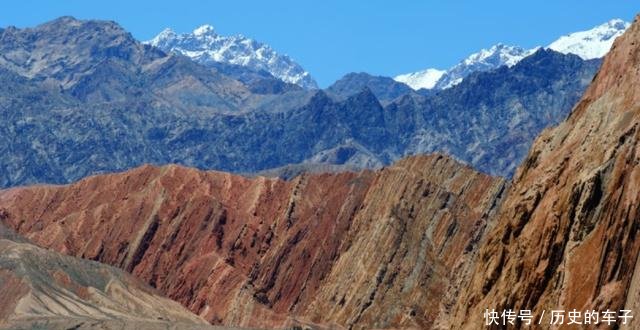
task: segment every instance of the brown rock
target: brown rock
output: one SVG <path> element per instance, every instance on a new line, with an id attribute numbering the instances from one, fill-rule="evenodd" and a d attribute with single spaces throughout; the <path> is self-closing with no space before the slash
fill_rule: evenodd
<path id="1" fill-rule="evenodd" d="M 452 302 L 453 295 L 445 291 L 453 274 L 464 272 L 504 190 L 504 180 L 481 174 L 444 156 L 434 155 L 406 159 L 391 167 L 375 172 L 303 175 L 289 181 L 259 177 L 251 179 L 218 172 L 204 172 L 177 166 L 154 167 L 144 166 L 125 173 L 91 177 L 69 186 L 44 186 L 12 189 L 0 193 L 0 205 L 7 213 L 4 222 L 39 244 L 71 255 L 100 261 L 129 271 L 214 324 L 263 327 L 281 327 L 299 324 L 356 328 L 387 327 L 431 327 L 442 301 Z"/>
<path id="2" fill-rule="evenodd" d="M 496 228 L 489 234 L 479 254 L 470 283 L 458 300 L 453 328 L 476 329 L 482 324 L 484 309 L 532 309 L 538 316 L 553 309 L 606 310 L 637 309 L 640 296 L 637 259 L 640 248 L 640 242 L 637 238 L 640 221 L 640 151 L 638 141 L 640 136 L 640 23 L 637 19 L 624 35 L 616 40 L 594 81 L 566 121 L 555 128 L 545 131 L 536 141 L 523 165 L 519 168 L 496 221 Z M 550 328 L 547 320 L 539 327 Z"/>

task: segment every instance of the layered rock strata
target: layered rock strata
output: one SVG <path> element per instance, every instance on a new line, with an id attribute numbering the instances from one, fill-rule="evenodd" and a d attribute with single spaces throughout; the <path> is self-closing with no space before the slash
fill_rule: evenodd
<path id="1" fill-rule="evenodd" d="M 6 190 L 0 193 L 0 201 L 5 223 L 39 244 L 70 255 L 103 262 L 127 270 L 214 324 L 260 327 L 282 327 L 300 324 L 324 327 L 364 328 L 379 327 L 431 327 L 437 315 L 439 303 L 451 278 L 472 255 L 505 189 L 505 180 L 479 173 L 441 154 L 408 158 L 377 172 L 301 175 L 290 181 L 260 177 L 248 178 L 217 172 L 205 172 L 173 165 L 162 167 L 145 166 L 123 173 L 91 177 L 68 186 L 39 186 Z"/>

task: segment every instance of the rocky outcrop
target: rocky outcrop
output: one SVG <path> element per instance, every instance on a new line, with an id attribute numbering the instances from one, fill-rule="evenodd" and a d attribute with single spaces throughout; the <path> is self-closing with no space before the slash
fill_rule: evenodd
<path id="1" fill-rule="evenodd" d="M 432 156 L 420 161 L 407 159 L 379 173 L 360 210 L 356 215 L 347 237 L 345 250 L 337 261 L 315 300 L 308 304 L 307 311 L 315 320 L 326 318 L 349 328 L 417 328 L 422 329 L 431 327 L 442 303 L 447 301 L 447 285 L 464 271 L 467 260 L 473 257 L 475 247 L 481 239 L 505 188 L 505 182 L 476 172 L 470 168 L 461 166 L 449 158 L 441 156 Z"/>
<path id="2" fill-rule="evenodd" d="M 214 324 L 265 327 L 278 327 L 307 324 L 323 327 L 367 328 L 376 327 L 429 327 L 435 321 L 439 302 L 448 298 L 443 292 L 453 275 L 462 271 L 487 227 L 505 188 L 504 180 L 479 173 L 442 155 L 407 158 L 390 167 L 374 172 L 301 175 L 290 181 L 260 177 L 249 178 L 218 172 L 205 172 L 173 165 L 162 167 L 144 166 L 128 172 L 87 178 L 73 185 L 16 188 L 0 192 L 0 206 L 7 224 L 39 244 L 70 255 L 99 261 L 125 269 Z"/>
<path id="3" fill-rule="evenodd" d="M 640 300 L 638 255 L 640 251 L 640 242 L 637 238 L 640 221 L 640 159 L 639 148 L 640 130 L 640 21 L 637 17 L 629 30 L 615 41 L 595 79 L 565 122 L 543 133 L 537 140 L 516 175 L 496 221 L 496 227 L 488 236 L 479 254 L 470 283 L 459 297 L 452 328 L 477 329 L 483 322 L 484 309 L 531 309 L 538 320 L 543 311 L 558 310 L 598 311 L 627 309 L 636 311 Z M 550 328 L 548 315 L 538 327 Z M 636 316 L 629 328 L 638 328 Z"/>
<path id="4" fill-rule="evenodd" d="M 125 272 L 112 267 L 93 262 L 67 256 L 38 247 L 8 230 L 0 224 L 0 307 L 0 328 L 5 329 L 41 328 L 54 329 L 70 328 L 79 329 L 154 329 L 162 328 L 183 329 L 196 329 L 208 328 L 204 320 L 193 314 L 177 303 L 161 296 L 154 290 Z"/>

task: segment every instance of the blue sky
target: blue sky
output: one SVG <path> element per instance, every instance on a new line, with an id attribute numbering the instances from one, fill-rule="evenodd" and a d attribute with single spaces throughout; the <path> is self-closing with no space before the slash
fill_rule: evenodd
<path id="1" fill-rule="evenodd" d="M 563 34 L 586 29 L 614 18 L 620 18 L 631 21 L 640 8 L 637 0 L 596 1 L 592 0 L 479 1 L 473 0 L 408 1 L 372 0 L 366 1 L 330 0 L 212 1 L 192 0 L 170 1 L 161 0 L 149 1 L 120 0 L 102 1 L 70 0 L 50 1 L 19 0 L 3 3 L 0 12 L 0 26 L 14 25 L 20 27 L 33 26 L 63 15 L 70 15 L 80 18 L 97 18 L 117 21 L 139 39 L 147 40 L 167 26 L 179 32 L 187 32 L 202 24 L 210 23 L 222 34 L 242 34 L 267 43 L 280 52 L 288 54 L 304 67 L 325 87 L 346 73 L 364 71 L 374 74 L 392 76 L 431 67 L 447 68 L 473 52 L 500 42 L 528 47 L 547 44 Z"/>

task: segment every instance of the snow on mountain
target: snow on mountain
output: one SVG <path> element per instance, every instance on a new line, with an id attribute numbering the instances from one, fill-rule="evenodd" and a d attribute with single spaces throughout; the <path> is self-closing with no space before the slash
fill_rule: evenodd
<path id="1" fill-rule="evenodd" d="M 444 89 L 449 88 L 461 82 L 465 77 L 474 72 L 479 71 L 487 71 L 492 70 L 504 65 L 511 67 L 517 63 L 523 58 L 535 52 L 538 48 L 527 50 L 520 47 L 501 44 L 497 44 L 488 49 L 483 49 L 478 52 L 471 55 L 459 63 L 448 70 L 437 82 L 434 87 L 437 89 Z"/>
<path id="2" fill-rule="evenodd" d="M 486 71 L 494 69 L 504 65 L 511 67 L 517 63 L 523 58 L 535 52 L 538 48 L 527 50 L 520 47 L 498 44 L 488 49 L 483 49 L 478 52 L 471 55 L 456 65 L 447 70 L 429 69 L 413 73 L 402 74 L 394 78 L 397 82 L 402 82 L 417 90 L 421 88 L 432 89 L 445 89 L 453 86 L 459 83 L 469 74 L 476 71 Z"/>
<path id="3" fill-rule="evenodd" d="M 601 25 L 597 26 L 590 30 L 577 32 L 561 37 L 549 45 L 548 48 L 565 54 L 570 53 L 577 55 L 586 60 L 603 57 L 610 49 L 614 40 L 624 32 L 630 25 L 630 24 L 620 19 L 614 19 Z"/>
<path id="4" fill-rule="evenodd" d="M 175 52 L 187 56 L 199 63 L 207 65 L 213 62 L 220 62 L 245 66 L 257 70 L 265 70 L 275 77 L 289 83 L 296 84 L 307 89 L 314 89 L 318 88 L 317 84 L 310 74 L 288 56 L 279 54 L 268 45 L 240 35 L 230 36 L 224 36 L 217 34 L 211 25 L 202 25 L 190 33 L 178 34 L 167 28 L 151 40 L 144 42 L 168 52 Z"/>
<path id="5" fill-rule="evenodd" d="M 446 71 L 442 70 L 432 69 L 428 69 L 413 73 L 403 74 L 395 77 L 394 80 L 404 83 L 412 88 L 416 90 L 423 88 L 430 89 L 434 87 L 438 81 Z"/>
<path id="6" fill-rule="evenodd" d="M 433 69 L 429 69 L 413 73 L 402 74 L 393 78 L 397 81 L 405 83 L 414 89 L 426 88 L 441 89 L 449 88 L 459 83 L 467 76 L 476 71 L 489 71 L 504 65 L 511 67 L 521 60 L 537 51 L 539 47 L 531 49 L 524 49 L 520 47 L 498 44 L 488 49 L 484 49 L 471 55 L 456 65 L 444 71 Z M 546 48 L 565 54 L 571 53 L 579 56 L 585 60 L 603 57 L 609 50 L 614 40 L 628 28 L 630 24 L 620 19 L 615 19 L 589 30 L 577 32 L 561 37 Z"/>

